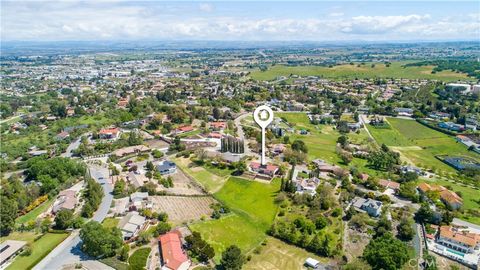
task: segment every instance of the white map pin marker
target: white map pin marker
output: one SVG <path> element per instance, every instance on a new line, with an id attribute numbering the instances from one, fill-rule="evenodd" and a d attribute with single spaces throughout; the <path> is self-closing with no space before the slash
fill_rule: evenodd
<path id="1" fill-rule="evenodd" d="M 273 118 L 273 112 L 271 108 L 265 105 L 260 105 L 262 106 L 257 107 L 254 112 L 253 115 L 255 122 L 261 127 L 262 131 L 262 148 L 261 163 L 262 165 L 266 165 L 265 154 L 266 147 L 265 146 L 265 128 L 272 122 Z"/>

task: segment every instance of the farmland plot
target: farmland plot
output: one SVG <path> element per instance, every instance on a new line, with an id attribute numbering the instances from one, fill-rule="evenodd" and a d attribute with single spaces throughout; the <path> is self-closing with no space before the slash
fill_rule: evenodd
<path id="1" fill-rule="evenodd" d="M 192 220 L 198 220 L 204 216 L 209 217 L 213 211 L 210 207 L 211 204 L 216 202 L 213 198 L 208 196 L 202 197 L 193 197 L 171 196 L 153 196 L 149 198 L 151 198 L 153 202 L 153 210 L 157 212 L 165 212 L 168 214 L 169 220 L 177 224 L 188 222 Z"/>

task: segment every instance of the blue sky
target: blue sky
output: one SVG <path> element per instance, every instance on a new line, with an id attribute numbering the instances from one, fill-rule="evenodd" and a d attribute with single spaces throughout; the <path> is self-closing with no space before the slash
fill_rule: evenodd
<path id="1" fill-rule="evenodd" d="M 214 40 L 279 41 L 401 41 L 424 40 L 480 40 L 480 1 L 459 2 L 439 1 L 402 1 L 373 1 L 365 2 L 355 1 L 279 2 L 275 1 L 259 2 L 248 1 L 243 2 L 225 1 L 202 2 L 130 1 L 115 0 L 101 1 L 46 1 L 42 0 L 16 1 L 5 1 L 1 0 L 1 37 L 3 41 L 14 40 L 54 41 L 67 40 Z"/>

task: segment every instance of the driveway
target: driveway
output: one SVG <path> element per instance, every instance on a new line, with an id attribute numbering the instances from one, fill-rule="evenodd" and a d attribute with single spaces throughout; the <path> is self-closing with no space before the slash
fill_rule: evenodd
<path id="1" fill-rule="evenodd" d="M 86 266 L 91 265 L 98 265 L 99 263 L 83 253 L 80 248 L 81 246 L 81 240 L 79 236 L 79 230 L 75 230 L 72 234 L 53 250 L 41 261 L 32 270 L 52 270 L 61 269 L 65 265 L 70 265 L 78 263 L 81 263 Z M 93 216 L 92 220 L 100 222 L 106 217 L 113 198 L 111 184 L 107 181 L 109 177 L 109 172 L 107 167 L 95 165 L 89 165 L 89 170 L 92 178 L 93 178 L 103 186 L 104 196 L 98 210 Z M 100 269 L 112 269 L 105 265 Z M 90 269 L 95 269 L 95 267 Z"/>

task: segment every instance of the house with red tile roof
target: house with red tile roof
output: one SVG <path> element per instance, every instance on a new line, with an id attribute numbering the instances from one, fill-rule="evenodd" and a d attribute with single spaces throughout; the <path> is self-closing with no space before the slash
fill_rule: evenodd
<path id="1" fill-rule="evenodd" d="M 250 165 L 250 169 L 254 172 L 261 174 L 267 175 L 271 177 L 272 177 L 278 172 L 279 168 L 278 166 L 270 164 L 264 165 L 262 165 L 258 162 L 251 162 Z"/>
<path id="2" fill-rule="evenodd" d="M 191 262 L 185 252 L 183 251 L 180 236 L 181 238 L 180 232 L 176 231 L 172 231 L 158 237 L 159 243 L 161 266 L 162 264 L 162 270 L 186 270 L 190 268 Z"/>
<path id="3" fill-rule="evenodd" d="M 119 134 L 120 134 L 120 130 L 117 128 L 108 128 L 106 129 L 101 129 L 99 133 L 99 138 L 102 139 L 114 139 L 118 138 Z"/>
<path id="4" fill-rule="evenodd" d="M 379 185 L 384 187 L 385 189 L 389 188 L 395 190 L 395 191 L 399 190 L 400 186 L 401 185 L 397 182 L 392 181 L 390 180 L 380 179 L 379 181 Z"/>
<path id="5" fill-rule="evenodd" d="M 441 200 L 444 203 L 448 206 L 455 210 L 460 208 L 463 204 L 463 200 L 459 195 L 452 191 L 442 186 L 438 185 L 431 184 L 425 183 L 420 183 L 417 188 L 421 192 L 419 193 L 425 194 L 428 192 L 438 192 Z"/>
<path id="6" fill-rule="evenodd" d="M 175 130 L 175 134 L 180 134 L 185 133 L 191 131 L 195 130 L 194 129 L 192 126 L 188 125 L 187 126 L 183 126 L 179 127 L 176 129 Z"/>
<path id="7" fill-rule="evenodd" d="M 467 231 L 461 230 L 451 226 L 440 226 L 437 237 L 437 242 L 452 249 L 466 253 L 473 253 L 476 249 L 480 248 L 480 234 L 472 233 Z"/>
<path id="8" fill-rule="evenodd" d="M 209 138 L 220 139 L 224 136 L 223 135 L 217 132 L 213 132 L 209 133 L 207 137 Z"/>
<path id="9" fill-rule="evenodd" d="M 209 124 L 209 128 L 213 130 L 222 130 L 227 128 L 227 123 L 225 122 L 210 122 Z"/>

